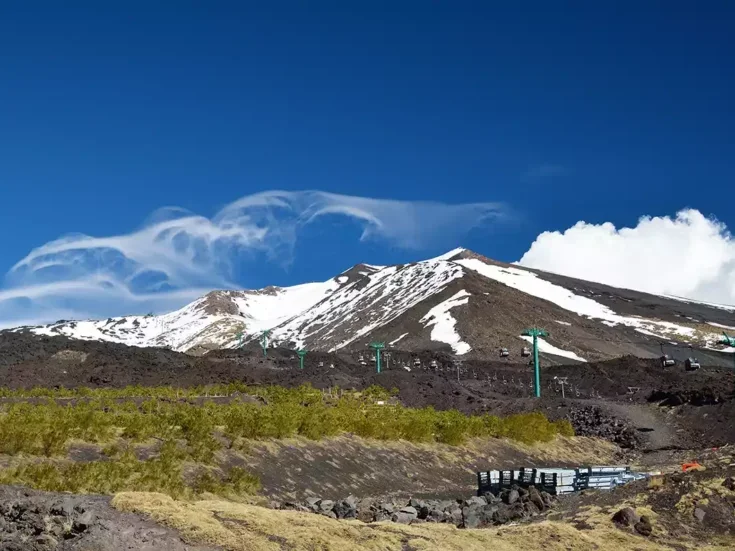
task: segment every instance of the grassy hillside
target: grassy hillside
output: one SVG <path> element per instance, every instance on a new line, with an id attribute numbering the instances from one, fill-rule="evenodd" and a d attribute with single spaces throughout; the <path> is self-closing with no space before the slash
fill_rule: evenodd
<path id="1" fill-rule="evenodd" d="M 465 415 L 455 410 L 439 411 L 429 408 L 408 408 L 394 402 L 390 391 L 374 386 L 362 392 L 323 392 L 306 385 L 292 389 L 277 387 L 240 387 L 233 398 L 231 388 L 174 389 L 133 387 L 119 390 L 63 390 L 7 391 L 0 407 L 0 453 L 9 456 L 8 466 L 0 471 L 0 484 L 22 484 L 43 490 L 101 493 L 113 493 L 126 490 L 162 492 L 175 497 L 191 497 L 207 492 L 223 496 L 236 496 L 255 492 L 260 488 L 259 478 L 243 469 L 244 461 L 232 461 L 259 442 L 299 437 L 314 441 L 346 434 L 379 441 L 459 446 L 471 439 L 507 439 L 525 444 L 549 442 L 559 436 L 572 436 L 572 426 L 566 421 L 551 422 L 539 412 L 501 418 L 489 415 Z M 73 446 L 86 452 L 81 460 L 68 457 Z M 229 395 L 226 399 L 209 398 L 227 389 Z"/>

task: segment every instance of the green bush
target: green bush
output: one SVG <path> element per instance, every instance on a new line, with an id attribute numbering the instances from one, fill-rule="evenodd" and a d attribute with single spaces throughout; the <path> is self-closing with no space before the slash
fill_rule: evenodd
<path id="1" fill-rule="evenodd" d="M 298 435 L 315 440 L 344 433 L 350 433 L 366 438 L 420 442 L 435 442 L 458 445 L 470 438 L 508 438 L 526 443 L 546 442 L 558 435 L 571 436 L 575 433 L 567 420 L 551 422 L 541 413 L 521 414 L 503 418 L 485 414 L 469 416 L 455 410 L 439 411 L 430 408 L 409 408 L 392 404 L 377 405 L 377 401 L 390 397 L 394 393 L 373 385 L 361 393 L 349 392 L 328 396 L 308 385 L 290 389 L 274 386 L 248 388 L 243 385 L 234 384 L 187 389 L 128 387 L 124 389 L 87 390 L 51 390 L 11 391 L 0 389 L 0 395 L 30 394 L 49 398 L 41 404 L 18 403 L 0 407 L 0 453 L 11 455 L 22 453 L 51 457 L 64 454 L 70 440 L 76 439 L 108 447 L 114 445 L 119 435 L 128 442 L 146 442 L 153 438 L 183 441 L 187 458 L 199 463 L 212 463 L 222 446 L 223 436 L 233 442 L 272 438 L 286 438 Z M 245 391 L 261 396 L 266 404 L 243 402 L 236 399 L 228 403 L 205 402 L 202 406 L 187 401 L 185 396 L 199 396 L 204 393 L 221 394 Z M 53 399 L 71 394 L 80 399 L 74 403 L 57 403 Z M 147 398 L 143 402 L 131 400 L 131 396 Z M 170 396 L 184 396 L 177 400 Z"/>

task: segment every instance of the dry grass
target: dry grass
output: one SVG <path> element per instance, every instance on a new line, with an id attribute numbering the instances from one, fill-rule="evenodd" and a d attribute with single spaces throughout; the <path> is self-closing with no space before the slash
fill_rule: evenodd
<path id="1" fill-rule="evenodd" d="M 114 498 L 113 505 L 120 510 L 145 514 L 168 526 L 179 530 L 187 541 L 193 544 L 218 545 L 229 551 L 279 551 L 287 549 L 294 551 L 381 551 L 411 549 L 418 551 L 483 551 L 490 549 L 497 551 L 616 551 L 631 549 L 642 551 L 671 550 L 674 542 L 666 540 L 666 535 L 660 532 L 648 539 L 614 527 L 608 516 L 595 507 L 581 514 L 592 528 L 579 530 L 569 523 L 554 521 L 503 527 L 498 529 L 460 530 L 450 525 L 430 524 L 407 526 L 390 523 L 364 524 L 358 521 L 338 521 L 314 514 L 289 511 L 277 511 L 251 505 L 220 501 L 178 502 L 162 494 L 139 493 L 121 493 Z M 698 549 L 713 551 L 732 549 L 733 541 L 723 541 L 711 544 L 677 541 L 678 549 Z"/>
<path id="2" fill-rule="evenodd" d="M 714 496 L 722 498 L 735 497 L 735 493 L 722 485 L 725 478 L 713 478 L 708 480 L 699 482 L 689 493 L 682 495 L 676 504 L 676 508 L 680 513 L 689 514 L 699 505 L 707 505 L 710 499 Z"/>

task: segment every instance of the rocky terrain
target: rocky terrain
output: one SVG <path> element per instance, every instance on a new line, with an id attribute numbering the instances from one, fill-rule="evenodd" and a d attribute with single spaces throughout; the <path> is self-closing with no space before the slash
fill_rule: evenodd
<path id="1" fill-rule="evenodd" d="M 538 491 L 533 486 L 528 489 L 516 486 L 495 495 L 487 491 L 484 496 L 474 496 L 467 499 L 445 500 L 428 500 L 413 498 L 403 503 L 392 500 L 385 501 L 372 498 L 358 499 L 352 495 L 336 501 L 314 497 L 302 503 L 288 502 L 274 504 L 276 508 L 316 513 L 335 519 L 356 519 L 366 522 L 390 521 L 403 524 L 440 523 L 449 523 L 461 528 L 477 528 L 500 525 L 515 521 L 531 519 L 547 513 L 556 502 L 556 498 L 544 491 Z"/>
<path id="2" fill-rule="evenodd" d="M 134 514 L 120 512 L 111 506 L 109 497 L 99 496 L 78 496 L 35 491 L 20 487 L 0 486 L 0 548 L 4 551 L 70 551 L 117 550 L 152 551 L 162 549 L 174 551 L 215 551 L 213 547 L 185 544 L 176 532 Z"/>

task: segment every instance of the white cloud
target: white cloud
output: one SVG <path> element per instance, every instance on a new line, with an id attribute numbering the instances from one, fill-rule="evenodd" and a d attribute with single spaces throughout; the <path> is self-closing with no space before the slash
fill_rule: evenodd
<path id="1" fill-rule="evenodd" d="M 618 229 L 609 222 L 597 225 L 581 221 L 563 232 L 545 232 L 539 235 L 517 264 L 529 267 L 621 287 L 657 294 L 667 294 L 723 304 L 735 304 L 735 241 L 724 224 L 693 209 L 683 209 L 673 217 L 641 217 L 635 227 Z"/>
<path id="2" fill-rule="evenodd" d="M 460 237 L 475 227 L 503 216 L 504 207 L 496 202 L 454 205 L 431 202 L 412 202 L 350 196 L 316 191 L 269 191 L 243 197 L 226 206 L 210 219 L 175 207 L 167 207 L 154 212 L 142 227 L 127 234 L 104 237 L 71 234 L 37 247 L 14 265 L 6 277 L 6 284 L 0 291 L 0 327 L 30 321 L 54 321 L 60 313 L 65 318 L 116 315 L 173 309 L 214 288 L 238 288 L 233 278 L 233 267 L 248 253 L 266 253 L 273 261 L 289 264 L 301 230 L 309 225 L 335 215 L 352 220 L 362 227 L 362 240 L 377 239 L 405 249 L 454 246 Z"/>

